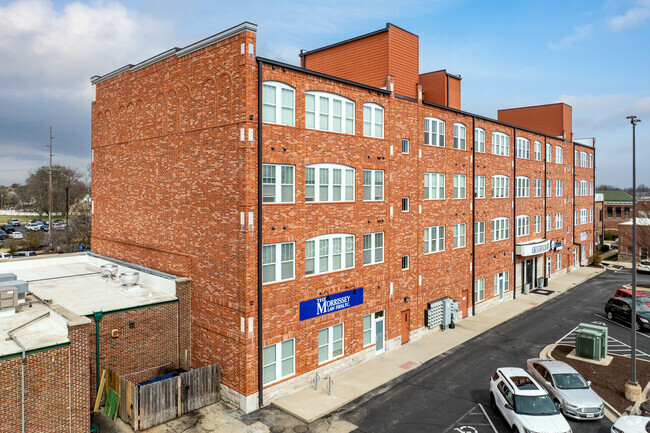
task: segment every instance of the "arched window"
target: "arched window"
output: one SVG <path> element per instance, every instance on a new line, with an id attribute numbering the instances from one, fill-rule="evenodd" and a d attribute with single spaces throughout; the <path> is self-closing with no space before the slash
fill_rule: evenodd
<path id="1" fill-rule="evenodd" d="M 507 239 L 509 238 L 509 218 L 505 217 L 494 218 L 491 222 L 492 236 L 492 241 L 497 241 Z"/>
<path id="2" fill-rule="evenodd" d="M 365 103 L 363 106 L 363 135 L 368 137 L 383 138 L 384 136 L 384 108 L 378 104 L 372 103 Z"/>
<path id="3" fill-rule="evenodd" d="M 276 81 L 265 81 L 263 84 L 263 122 L 292 126 L 294 126 L 294 122 L 295 92 L 294 88 L 284 83 Z"/>
<path id="4" fill-rule="evenodd" d="M 460 123 L 454 123 L 454 149 L 466 150 L 466 128 L 464 124 Z"/>
<path id="5" fill-rule="evenodd" d="M 504 175 L 496 175 L 492 177 L 492 198 L 502 198 L 509 197 L 509 177 Z"/>
<path id="6" fill-rule="evenodd" d="M 492 132 L 492 154 L 504 156 L 509 156 L 509 136 L 503 133 L 499 132 Z"/>
<path id="7" fill-rule="evenodd" d="M 445 122 L 437 118 L 431 117 L 425 117 L 425 133 L 424 144 L 433 146 L 444 147 L 445 145 Z"/>

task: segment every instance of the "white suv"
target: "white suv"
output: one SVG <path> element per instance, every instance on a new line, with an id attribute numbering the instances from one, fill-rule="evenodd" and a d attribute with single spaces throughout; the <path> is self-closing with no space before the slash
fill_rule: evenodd
<path id="1" fill-rule="evenodd" d="M 509 367 L 504 367 L 496 370 L 490 380 L 490 401 L 493 412 L 500 412 L 514 433 L 535 433 L 539 432 L 552 433 L 572 433 L 571 428 L 563 416 L 558 411 L 552 399 L 544 388 L 539 385 L 523 368 Z"/>

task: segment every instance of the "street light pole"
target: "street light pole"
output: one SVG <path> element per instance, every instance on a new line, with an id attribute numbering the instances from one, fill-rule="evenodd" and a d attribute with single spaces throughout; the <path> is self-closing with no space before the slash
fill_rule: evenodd
<path id="1" fill-rule="evenodd" d="M 635 152 L 635 127 L 641 120 L 634 116 L 626 116 L 630 120 L 633 127 L 633 150 L 632 148 L 633 164 L 632 170 L 633 178 L 633 208 L 632 249 L 633 250 L 632 257 L 632 302 L 631 325 L 632 338 L 631 341 L 631 376 L 629 384 L 634 386 L 638 386 L 636 378 L 636 292 L 636 255 L 637 251 L 636 232 L 636 175 Z"/>

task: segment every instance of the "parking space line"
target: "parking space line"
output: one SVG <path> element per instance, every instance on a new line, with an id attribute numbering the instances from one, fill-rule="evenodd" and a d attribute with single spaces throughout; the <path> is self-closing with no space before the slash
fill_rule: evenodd
<path id="1" fill-rule="evenodd" d="M 618 323 L 603 316 L 597 314 L 593 314 L 596 316 L 605 320 L 609 321 L 609 322 L 614 324 L 627 330 L 631 329 L 630 328 L 621 324 Z M 637 334 L 646 338 L 650 339 L 650 336 L 644 334 L 639 331 L 636 331 Z"/>
<path id="2" fill-rule="evenodd" d="M 482 405 L 482 404 L 479 403 L 478 405 L 483 413 L 485 417 L 488 421 L 490 425 L 495 433 L 498 433 L 490 418 L 487 414 Z"/>

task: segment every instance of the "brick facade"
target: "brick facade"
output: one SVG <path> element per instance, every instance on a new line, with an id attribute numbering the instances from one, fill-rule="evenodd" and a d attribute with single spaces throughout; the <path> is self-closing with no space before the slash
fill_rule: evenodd
<path id="1" fill-rule="evenodd" d="M 266 123 L 258 130 L 258 64 L 254 56 L 255 32 L 247 29 L 184 56 L 173 55 L 149 66 L 96 81 L 96 100 L 92 106 L 93 190 L 93 249 L 99 253 L 191 278 L 191 367 L 221 362 L 223 385 L 246 397 L 258 392 L 257 324 L 257 140 L 260 133 L 263 163 L 293 165 L 295 193 L 293 202 L 264 204 L 261 224 L 263 245 L 293 241 L 295 278 L 262 286 L 263 347 L 294 338 L 295 373 L 265 388 L 272 391 L 317 369 L 349 365 L 360 353 L 374 355 L 363 343 L 363 316 L 383 310 L 387 350 L 400 346 L 406 313 L 411 339 L 423 333 L 427 303 L 445 296 L 458 300 L 463 317 L 472 314 L 473 279 L 485 279 L 485 304 L 499 301 L 493 289 L 494 274 L 509 271 L 509 285 L 504 298 L 514 297 L 513 288 L 522 286 L 523 258 L 514 255 L 515 244 L 548 238 L 562 245 L 562 249 L 535 256 L 536 276 L 546 276 L 545 257 L 552 258 L 551 272 L 565 272 L 574 265 L 573 250 L 593 243 L 593 223 L 573 227 L 574 210 L 591 206 L 594 196 L 574 198 L 574 179 L 593 182 L 593 168 L 574 168 L 572 142 L 461 111 L 263 59 L 261 80 L 282 82 L 295 90 L 293 126 Z M 307 202 L 305 198 L 305 166 L 319 163 L 342 164 L 354 169 L 354 202 Z M 306 240 L 334 232 L 354 235 L 354 268 L 310 276 L 305 275 Z M 307 91 L 329 92 L 354 101 L 354 135 L 306 128 L 305 108 Z M 363 286 L 363 304 L 300 322 L 300 302 Z M 319 330 L 344 323 L 343 356 L 331 363 L 319 364 Z M 363 266 L 363 234 L 384 232 L 384 262 Z M 364 103 L 375 103 L 384 109 L 383 138 L 364 137 Z M 384 200 L 364 201 L 363 169 L 384 170 Z M 424 145 L 424 118 L 433 117 L 444 121 L 445 147 Z M 445 173 L 445 199 L 424 199 L 424 173 Z M 425 227 L 445 225 L 444 252 L 423 253 Z M 508 239 L 491 242 L 491 220 L 500 217 L 510 218 Z M 129 234 L 119 229 L 116 220 L 127 206 L 142 228 Z M 509 192 L 507 198 L 490 198 L 493 175 L 509 176 Z M 509 136 L 507 157 L 492 154 L 492 132 L 500 132 Z M 530 197 L 515 199 L 515 176 L 530 178 Z M 515 137 L 524 137 L 530 141 L 530 158 L 515 158 Z M 462 123 L 466 129 L 466 149 L 454 149 L 454 123 Z M 515 216 L 530 215 L 530 234 L 515 237 Z M 485 243 L 473 245 L 473 221 L 485 221 Z M 454 173 L 466 176 L 465 198 L 454 198 Z M 465 224 L 465 246 L 454 249 L 453 224 Z M 474 198 L 474 175 L 485 176 L 485 198 Z M 474 127 L 485 130 L 485 152 L 475 151 Z M 194 228 L 191 237 L 175 229 L 190 222 Z M 553 180 L 553 195 L 545 198 L 545 179 Z M 541 179 L 541 198 L 534 195 L 534 179 Z M 535 141 L 541 144 L 541 160 L 533 158 Z M 551 213 L 554 227 L 546 231 L 545 214 Z M 534 215 L 541 215 L 541 230 L 534 232 Z M 563 162 L 555 163 L 555 149 L 562 147 Z M 563 181 L 563 193 L 555 195 L 555 180 Z M 562 213 L 562 227 L 555 229 L 555 213 Z M 409 197 L 409 212 L 401 211 L 403 197 Z M 402 139 L 409 139 L 409 153 L 402 153 Z M 552 160 L 546 161 L 545 145 L 552 146 Z M 402 256 L 409 255 L 409 269 L 402 269 Z M 400 75 L 386 77 L 387 83 L 400 82 Z M 556 254 L 561 256 L 561 266 L 556 270 Z M 581 146 L 582 150 L 593 154 L 594 148 Z"/>

